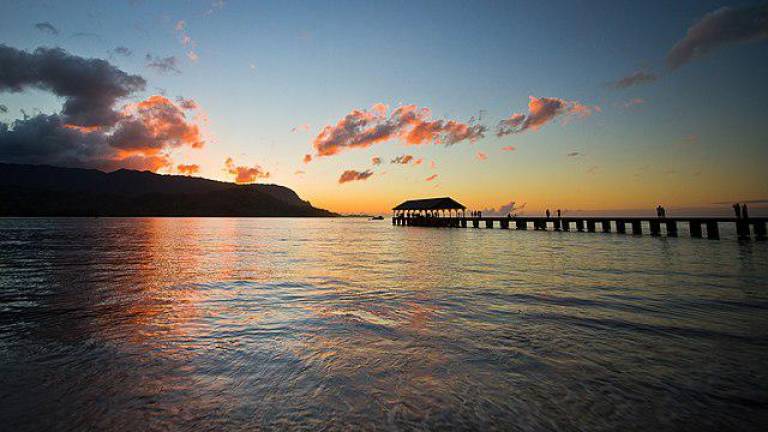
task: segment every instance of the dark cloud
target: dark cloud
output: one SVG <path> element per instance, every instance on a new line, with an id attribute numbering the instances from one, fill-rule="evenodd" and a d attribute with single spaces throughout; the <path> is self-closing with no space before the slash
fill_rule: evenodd
<path id="1" fill-rule="evenodd" d="M 8 112 L 8 108 L 4 105 L 0 104 L 0 113 L 6 113 Z"/>
<path id="2" fill-rule="evenodd" d="M 345 170 L 341 175 L 338 181 L 339 184 L 341 184 L 353 181 L 359 181 L 366 180 L 373 175 L 373 172 L 369 170 L 362 171 L 350 170 Z"/>
<path id="3" fill-rule="evenodd" d="M 569 157 L 577 157 L 583 155 L 580 152 L 576 151 L 572 152 L 568 152 L 566 156 Z"/>
<path id="4" fill-rule="evenodd" d="M 743 7 L 724 7 L 709 13 L 689 28 L 684 38 L 676 43 L 667 56 L 667 64 L 670 69 L 675 69 L 687 63 L 696 58 L 704 55 L 723 45 L 765 39 L 768 35 L 768 4 Z"/>
<path id="5" fill-rule="evenodd" d="M 0 45 L 0 91 L 18 92 L 30 87 L 47 90 L 65 99 L 61 112 L 56 114 L 38 114 L 32 117 L 23 112 L 24 117 L 9 124 L 0 121 L 0 161 L 98 168 L 109 170 L 120 168 L 155 170 L 172 166 L 167 153 L 173 149 L 183 146 L 198 148 L 204 145 L 198 126 L 187 121 L 183 108 L 159 94 L 115 110 L 116 101 L 143 89 L 146 83 L 140 76 L 129 75 L 103 60 L 77 57 L 59 49 L 38 48 L 32 54 Z"/>
<path id="6" fill-rule="evenodd" d="M 625 89 L 634 86 L 648 83 L 653 82 L 657 80 L 657 75 L 653 73 L 640 70 L 626 76 L 610 84 L 612 88 L 619 89 Z"/>
<path id="7" fill-rule="evenodd" d="M 133 52 L 128 48 L 124 46 L 117 46 L 112 52 L 119 55 L 127 57 L 132 56 Z"/>
<path id="8" fill-rule="evenodd" d="M 45 33 L 53 35 L 57 35 L 60 33 L 58 29 L 51 24 L 52 23 L 45 21 L 47 22 L 42 22 L 34 24 L 35 29 L 44 33 Z"/>
<path id="9" fill-rule="evenodd" d="M 175 56 L 161 57 L 155 57 L 150 54 L 146 54 L 145 59 L 147 63 L 146 66 L 160 73 L 169 73 L 173 72 L 178 74 L 182 73 L 178 67 L 178 60 Z"/>
<path id="10" fill-rule="evenodd" d="M 111 126 L 119 120 L 120 114 L 112 109 L 116 100 L 144 89 L 146 82 L 141 76 L 129 75 L 102 59 L 88 59 L 70 54 L 59 48 L 38 48 L 31 53 L 0 44 L 0 91 L 20 92 L 29 87 L 37 88 L 49 91 L 65 99 L 61 117 L 66 123 L 81 126 Z"/>

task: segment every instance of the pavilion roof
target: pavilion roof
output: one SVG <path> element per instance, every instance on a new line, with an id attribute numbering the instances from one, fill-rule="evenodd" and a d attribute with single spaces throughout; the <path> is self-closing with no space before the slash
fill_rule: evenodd
<path id="1" fill-rule="evenodd" d="M 440 210 L 459 209 L 464 210 L 466 207 L 449 197 L 442 197 L 440 198 L 434 198 L 411 200 L 406 201 L 393 208 L 393 210 Z"/>

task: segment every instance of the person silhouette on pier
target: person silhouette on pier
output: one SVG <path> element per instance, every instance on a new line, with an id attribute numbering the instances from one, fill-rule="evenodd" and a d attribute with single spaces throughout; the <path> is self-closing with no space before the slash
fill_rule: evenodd
<path id="1" fill-rule="evenodd" d="M 546 209 L 545 215 L 546 213 L 546 218 L 549 219 L 551 214 L 549 209 Z"/>
<path id="2" fill-rule="evenodd" d="M 732 207 L 733 207 L 735 213 L 736 219 L 740 219 L 741 217 L 741 208 L 739 204 L 738 203 L 734 203 Z"/>
<path id="3" fill-rule="evenodd" d="M 662 208 L 659 204 L 656 209 L 657 217 L 661 217 L 662 213 Z"/>
<path id="4" fill-rule="evenodd" d="M 561 218 L 561 210 L 559 209 L 557 209 L 557 215 L 558 219 Z"/>
<path id="5" fill-rule="evenodd" d="M 741 207 L 741 216 L 743 219 L 747 219 L 749 218 L 748 214 L 748 210 L 746 205 L 744 202 Z"/>

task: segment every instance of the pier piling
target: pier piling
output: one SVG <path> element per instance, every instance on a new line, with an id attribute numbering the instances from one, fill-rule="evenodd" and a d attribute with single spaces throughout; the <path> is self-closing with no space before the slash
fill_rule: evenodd
<path id="1" fill-rule="evenodd" d="M 719 227 L 717 221 L 709 221 L 706 223 L 707 229 L 707 238 L 710 239 L 716 240 L 720 238 L 719 231 Z"/>

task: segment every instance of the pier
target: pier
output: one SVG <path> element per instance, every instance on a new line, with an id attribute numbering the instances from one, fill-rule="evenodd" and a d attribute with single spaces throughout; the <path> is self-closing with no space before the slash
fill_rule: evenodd
<path id="1" fill-rule="evenodd" d="M 696 238 L 720 239 L 720 224 L 735 224 L 738 239 L 747 239 L 766 240 L 766 228 L 768 218 L 760 217 L 754 218 L 700 217 L 643 217 L 609 216 L 590 217 L 582 216 L 545 217 L 527 216 L 467 216 L 465 207 L 451 198 L 446 197 L 405 201 L 393 209 L 392 224 L 402 226 L 448 228 L 467 228 L 506 229 L 547 231 L 569 231 L 593 233 L 616 233 L 623 234 L 677 237 L 681 226 L 687 226 L 691 237 Z"/>

